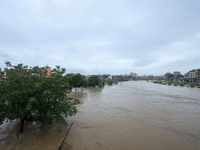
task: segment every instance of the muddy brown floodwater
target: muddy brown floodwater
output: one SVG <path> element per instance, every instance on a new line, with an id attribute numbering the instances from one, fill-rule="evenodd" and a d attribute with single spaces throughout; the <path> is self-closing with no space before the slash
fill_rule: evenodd
<path id="1" fill-rule="evenodd" d="M 78 105 L 79 113 L 67 119 L 70 125 L 73 121 L 73 125 L 66 140 L 67 143 L 71 145 L 73 150 L 156 150 L 191 150 L 200 149 L 200 89 L 198 88 L 179 87 L 156 84 L 144 81 L 130 81 L 128 82 L 123 82 L 117 85 L 110 86 L 106 86 L 102 89 L 98 88 L 90 88 L 83 90 L 73 91 L 70 96 L 81 99 L 82 104 Z M 37 125 L 33 122 L 26 122 L 24 133 L 20 135 L 16 135 L 18 125 L 17 121 L 10 123 L 5 123 L 0 126 L 0 150 L 56 150 L 61 143 L 68 129 L 66 126 L 62 126 L 63 131 L 60 134 L 57 130 L 61 126 L 57 124 L 44 126 Z"/>

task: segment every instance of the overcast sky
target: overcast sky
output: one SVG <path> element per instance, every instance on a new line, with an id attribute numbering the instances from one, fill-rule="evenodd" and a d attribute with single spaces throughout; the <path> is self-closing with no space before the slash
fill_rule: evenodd
<path id="1" fill-rule="evenodd" d="M 4 63 L 6 59 L 14 65 L 21 63 L 30 66 L 44 66 L 48 65 L 53 68 L 58 65 L 67 69 L 67 73 L 96 74 L 128 74 L 133 71 L 139 75 L 162 75 L 168 72 L 180 71 L 183 74 L 192 69 L 200 68 L 200 0 L 0 0 L 0 67 L 5 68 Z"/>

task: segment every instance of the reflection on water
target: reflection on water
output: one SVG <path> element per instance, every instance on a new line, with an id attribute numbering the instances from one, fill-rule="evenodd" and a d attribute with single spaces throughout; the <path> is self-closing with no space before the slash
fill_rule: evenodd
<path id="1" fill-rule="evenodd" d="M 200 99 L 200 89 L 196 88 L 178 87 L 156 84 L 150 82 L 140 81 L 131 81 L 111 86 L 106 86 L 102 89 L 96 88 L 90 88 L 82 90 L 73 91 L 70 95 L 72 97 L 79 98 L 82 103 L 78 107 L 79 113 L 67 119 L 69 124 L 73 122 L 74 124 L 66 140 L 67 144 L 72 144 L 73 150 L 81 150 L 85 149 L 90 150 L 100 149 L 105 150 L 117 150 L 148 149 L 152 150 L 159 149 L 181 149 L 185 150 L 200 149 Z M 68 127 L 63 126 L 63 130 L 60 134 L 57 130 L 61 126 L 57 124 L 44 126 L 37 125 L 28 121 L 25 125 L 25 132 L 21 135 L 16 135 L 17 122 L 13 123 L 6 123 L 0 126 L 0 145 L 1 149 L 24 150 L 35 150 L 42 149 L 55 150 L 62 141 L 67 131 Z"/>

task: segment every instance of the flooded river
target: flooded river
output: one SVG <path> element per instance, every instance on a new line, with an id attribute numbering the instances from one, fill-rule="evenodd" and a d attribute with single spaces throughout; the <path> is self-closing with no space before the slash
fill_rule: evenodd
<path id="1" fill-rule="evenodd" d="M 106 86 L 102 89 L 98 88 L 89 88 L 82 91 L 74 91 L 69 95 L 72 97 L 79 98 L 81 102 L 78 106 L 79 113 L 67 119 L 70 125 L 73 121 L 73 125 L 66 140 L 67 143 L 71 145 L 73 150 L 156 150 L 191 150 L 200 149 L 200 89 L 198 88 L 179 87 L 156 84 L 144 81 L 131 81 L 127 82 L 123 82 L 117 85 L 110 86 Z M 58 130 L 60 126 L 59 124 L 45 126 L 37 125 L 33 122 L 26 122 L 24 133 L 20 135 L 16 135 L 18 125 L 18 121 L 11 123 L 6 123 L 0 126 L 0 150 L 56 150 L 61 143 L 69 127 L 62 126 L 63 131 L 59 133 Z"/>

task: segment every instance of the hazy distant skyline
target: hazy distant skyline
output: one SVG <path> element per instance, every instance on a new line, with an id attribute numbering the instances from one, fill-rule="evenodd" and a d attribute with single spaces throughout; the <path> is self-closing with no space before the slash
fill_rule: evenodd
<path id="1" fill-rule="evenodd" d="M 22 0 L 18 1 L 12 0 L 0 0 L 0 67 L 5 68 L 4 63 L 6 59 L 14 65 L 21 63 L 30 66 L 40 65 L 40 67 L 48 65 L 53 68 L 57 65 L 66 68 L 67 73 L 96 74 L 128 74 L 133 71 L 139 75 L 162 75 L 168 72 L 180 71 L 183 74 L 192 69 L 200 68 L 200 0 L 195 0 L 191 1 L 187 0 L 151 0 L 143 0 L 139 1 L 133 0 L 87 0 L 83 1 L 79 0 Z"/>

